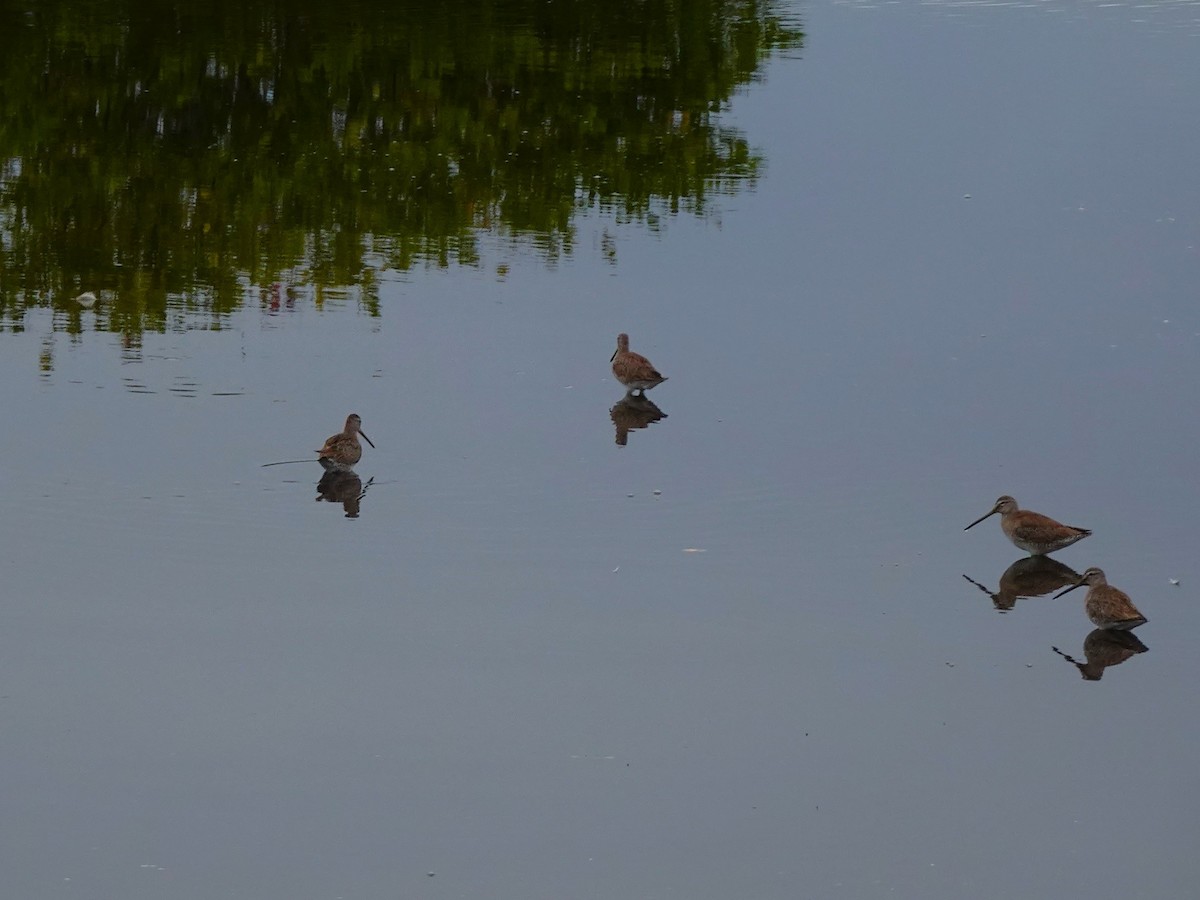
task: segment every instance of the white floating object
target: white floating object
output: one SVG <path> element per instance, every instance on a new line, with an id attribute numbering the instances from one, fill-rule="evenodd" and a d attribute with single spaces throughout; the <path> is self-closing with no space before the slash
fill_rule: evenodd
<path id="1" fill-rule="evenodd" d="M 657 489 L 652 492 L 655 496 L 658 496 L 662 494 L 662 491 Z"/>
<path id="2" fill-rule="evenodd" d="M 95 306 L 97 302 L 97 297 L 93 292 L 89 291 L 82 293 L 75 298 L 75 302 L 83 308 L 91 308 Z"/>
<path id="3" fill-rule="evenodd" d="M 687 553 L 702 553 L 706 552 L 706 549 L 698 548 L 684 548 L 682 552 Z"/>
<path id="4" fill-rule="evenodd" d="M 1169 583 L 1174 586 L 1178 586 L 1180 584 L 1180 580 L 1175 578 L 1171 578 L 1170 580 L 1169 578 Z"/>

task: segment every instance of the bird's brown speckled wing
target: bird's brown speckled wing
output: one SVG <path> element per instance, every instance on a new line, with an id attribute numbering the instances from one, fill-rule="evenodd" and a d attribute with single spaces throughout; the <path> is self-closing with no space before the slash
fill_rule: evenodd
<path id="1" fill-rule="evenodd" d="M 1026 511 L 1021 511 L 1020 519 L 1014 525 L 1012 529 L 1012 540 L 1033 543 L 1052 543 L 1057 540 L 1077 534 L 1086 536 L 1091 533 L 1085 529 L 1064 525 L 1046 516 Z"/>
<path id="2" fill-rule="evenodd" d="M 613 362 L 613 371 L 621 381 L 638 381 L 663 380 L 663 377 L 647 358 L 631 351 L 623 354 L 619 354 Z"/>

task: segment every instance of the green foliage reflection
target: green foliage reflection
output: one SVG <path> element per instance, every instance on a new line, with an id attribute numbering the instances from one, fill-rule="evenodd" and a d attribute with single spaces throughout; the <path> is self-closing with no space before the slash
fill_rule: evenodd
<path id="1" fill-rule="evenodd" d="M 756 175 L 762 162 L 740 133 L 715 118 L 737 87 L 754 80 L 765 55 L 803 39 L 769 0 L 555 2 L 315 3 L 298 0 L 177 5 L 147 2 L 0 2 L 0 322 L 17 328 L 27 306 L 73 296 L 83 287 L 113 292 L 111 326 L 130 335 L 167 328 L 167 298 L 190 313 L 191 326 L 214 327 L 257 286 L 281 280 L 313 288 L 355 286 L 370 308 L 379 269 L 479 263 L 479 235 L 491 231 L 525 244 L 549 261 L 572 250 L 572 221 L 581 209 L 600 209 L 624 221 L 652 222 L 662 214 L 706 214 L 713 194 L 735 190 Z"/>

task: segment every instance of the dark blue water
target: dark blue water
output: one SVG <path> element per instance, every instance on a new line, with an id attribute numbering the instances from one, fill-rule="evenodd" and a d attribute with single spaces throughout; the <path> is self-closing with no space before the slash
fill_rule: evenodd
<path id="1" fill-rule="evenodd" d="M 603 205 L 572 212 L 571 253 L 482 231 L 477 265 L 395 267 L 366 251 L 373 283 L 317 285 L 294 270 L 261 283 L 246 273 L 243 302 L 218 313 L 167 287 L 162 327 L 122 334 L 119 287 L 94 310 L 75 310 L 52 284 L 0 336 L 6 416 L 0 648 L 0 748 L 8 773 L 0 859 L 14 897 L 373 898 L 1187 897 L 1197 883 L 1192 636 L 1200 626 L 1195 539 L 1200 233 L 1198 14 L 1196 4 L 1015 6 L 800 4 L 804 46 L 773 54 L 717 115 L 761 159 L 755 177 L 726 183 L 703 212 L 625 216 Z M 1084 593 L 1024 598 L 1004 613 L 963 574 L 994 593 L 1019 552 L 992 521 L 962 533 L 1001 494 L 1095 534 L 1056 556 L 1076 572 L 1098 564 L 1150 620 L 1137 632 L 1146 647 L 1087 679 L 1051 647 L 1085 661 Z M 357 515 L 317 498 L 318 466 L 259 466 L 308 455 L 354 411 L 377 446 L 364 450 Z M 607 366 L 619 330 L 670 379 L 648 395 L 666 416 L 618 443 L 611 410 L 623 394 Z M 273 281 L 297 283 L 294 302 L 271 303 Z"/>

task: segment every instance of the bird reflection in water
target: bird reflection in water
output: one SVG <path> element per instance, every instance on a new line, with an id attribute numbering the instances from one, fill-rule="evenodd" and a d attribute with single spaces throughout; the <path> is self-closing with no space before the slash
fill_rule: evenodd
<path id="1" fill-rule="evenodd" d="M 1100 680 L 1106 668 L 1117 665 L 1135 655 L 1146 652 L 1149 648 L 1131 631 L 1096 628 L 1085 638 L 1083 648 L 1086 662 L 1080 662 L 1056 647 L 1052 647 L 1053 651 L 1075 666 L 1085 680 L 1094 681 Z"/>
<path id="2" fill-rule="evenodd" d="M 668 416 L 652 401 L 643 395 L 627 394 L 608 411 L 616 429 L 615 441 L 618 446 L 626 446 L 630 431 L 647 428 L 651 424 Z"/>
<path id="3" fill-rule="evenodd" d="M 364 483 L 353 470 L 330 468 L 323 475 L 317 485 L 318 495 L 315 499 L 319 502 L 323 500 L 332 503 L 342 503 L 346 518 L 357 518 L 360 513 L 362 499 L 373 482 L 373 478 Z"/>
<path id="4" fill-rule="evenodd" d="M 1047 556 L 1021 557 L 1007 568 L 1000 577 L 997 591 L 993 593 L 982 584 L 964 574 L 963 577 L 990 597 L 996 609 L 1002 611 L 1011 611 L 1018 599 L 1043 596 L 1077 582 L 1081 576 L 1075 570 Z"/>

